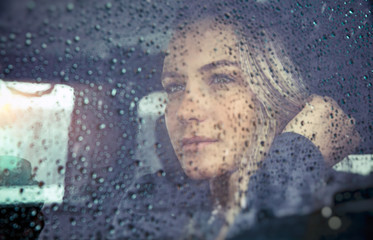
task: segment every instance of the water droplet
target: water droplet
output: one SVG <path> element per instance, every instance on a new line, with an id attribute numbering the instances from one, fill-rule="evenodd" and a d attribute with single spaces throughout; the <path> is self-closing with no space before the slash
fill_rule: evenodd
<path id="1" fill-rule="evenodd" d="M 71 12 L 72 11 L 74 10 L 74 4 L 72 3 L 68 3 L 66 7 L 67 11 Z"/>
<path id="2" fill-rule="evenodd" d="M 10 33 L 12 34 L 9 34 L 9 39 L 11 40 L 15 40 L 16 36 L 14 33 Z"/>
<path id="3" fill-rule="evenodd" d="M 58 206 L 57 204 L 53 204 L 52 206 L 52 210 L 55 211 L 57 211 L 59 207 Z"/>
<path id="4" fill-rule="evenodd" d="M 31 1 L 27 3 L 27 9 L 31 11 L 35 8 L 36 5 L 34 1 Z"/>
<path id="5" fill-rule="evenodd" d="M 112 7 L 112 5 L 109 1 L 108 4 L 107 2 L 105 6 L 106 8 L 107 9 L 111 9 Z"/>
<path id="6" fill-rule="evenodd" d="M 89 100 L 88 97 L 85 97 L 84 100 L 84 104 L 89 104 Z"/>
<path id="7" fill-rule="evenodd" d="M 76 220 L 72 218 L 70 220 L 71 225 L 74 226 L 76 225 Z"/>
<path id="8" fill-rule="evenodd" d="M 4 169 L 3 172 L 5 176 L 9 176 L 10 172 L 9 169 Z"/>
<path id="9" fill-rule="evenodd" d="M 59 166 L 58 169 L 58 173 L 63 175 L 64 173 L 65 175 L 65 170 L 63 166 Z"/>
<path id="10" fill-rule="evenodd" d="M 162 171 L 164 170 L 159 170 L 157 173 L 157 174 L 160 178 L 162 175 L 162 177 L 166 176 L 166 172 Z"/>
<path id="11" fill-rule="evenodd" d="M 37 212 L 36 210 L 32 210 L 31 212 L 31 216 L 36 216 Z"/>
<path id="12" fill-rule="evenodd" d="M 334 216 L 330 218 L 328 222 L 329 227 L 333 230 L 337 230 L 342 226 L 342 222 L 340 218 L 336 216 Z"/>
<path id="13" fill-rule="evenodd" d="M 325 218 L 329 218 L 331 216 L 332 212 L 331 208 L 326 206 L 327 207 L 323 207 L 321 211 L 323 217 Z"/>

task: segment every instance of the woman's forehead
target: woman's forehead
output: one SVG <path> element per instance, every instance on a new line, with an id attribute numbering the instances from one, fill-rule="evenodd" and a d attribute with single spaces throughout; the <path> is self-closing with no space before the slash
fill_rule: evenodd
<path id="1" fill-rule="evenodd" d="M 213 25 L 202 22 L 201 25 L 196 26 L 192 26 L 184 31 L 176 32 L 168 48 L 169 56 L 165 59 L 165 64 L 175 64 L 175 61 L 195 62 L 195 58 L 202 56 L 206 58 L 206 61 L 215 61 L 227 59 L 228 60 L 236 60 L 237 54 L 237 39 L 231 27 L 222 25 L 220 26 L 211 27 Z"/>
<path id="2" fill-rule="evenodd" d="M 203 45 L 207 43 L 208 46 L 213 44 L 218 45 L 226 44 L 233 45 L 237 42 L 236 40 L 236 36 L 232 27 L 232 26 L 219 23 L 212 20 L 201 20 L 191 25 L 187 25 L 182 29 L 174 32 L 173 36 L 171 40 L 169 49 L 182 49 L 184 45 L 190 44 L 195 45 Z"/>

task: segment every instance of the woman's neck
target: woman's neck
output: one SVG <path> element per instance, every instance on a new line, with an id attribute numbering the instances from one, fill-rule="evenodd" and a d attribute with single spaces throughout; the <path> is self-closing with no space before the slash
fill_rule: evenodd
<path id="1" fill-rule="evenodd" d="M 211 194 L 216 201 L 222 208 L 223 212 L 225 212 L 230 208 L 231 208 L 237 203 L 239 191 L 239 171 L 235 170 L 237 171 L 232 172 L 228 172 L 221 175 L 210 180 L 210 188 Z"/>
<path id="2" fill-rule="evenodd" d="M 218 240 L 225 239 L 226 235 L 227 234 L 231 224 L 233 224 L 235 216 L 238 214 L 241 208 L 238 200 L 239 198 L 239 171 L 237 170 L 233 172 L 226 173 L 211 180 L 210 181 L 210 190 L 213 197 L 216 201 L 218 205 L 214 209 L 220 209 L 219 213 L 223 215 L 226 222 L 220 230 L 218 235 L 216 239 Z"/>

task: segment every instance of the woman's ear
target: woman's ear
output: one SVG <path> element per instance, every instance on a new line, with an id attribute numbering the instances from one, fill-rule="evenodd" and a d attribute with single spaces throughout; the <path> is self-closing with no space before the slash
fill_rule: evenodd
<path id="1" fill-rule="evenodd" d="M 355 129 L 355 119 L 347 116 L 347 115 L 339 106 L 336 101 L 329 97 L 325 97 L 317 95 L 311 95 L 303 108 L 286 126 L 282 132 L 293 132 L 304 136 L 313 142 L 319 149 L 328 165 L 332 166 L 340 161 L 345 157 L 353 152 L 360 142 L 361 138 L 357 131 Z"/>

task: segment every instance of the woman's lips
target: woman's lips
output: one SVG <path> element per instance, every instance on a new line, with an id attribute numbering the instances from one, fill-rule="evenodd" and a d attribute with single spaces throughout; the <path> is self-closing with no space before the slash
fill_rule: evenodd
<path id="1" fill-rule="evenodd" d="M 217 139 L 207 138 L 208 137 L 194 136 L 196 137 L 187 138 L 183 138 L 181 142 L 183 151 L 196 151 L 200 150 L 206 146 L 213 143 L 218 141 Z"/>

